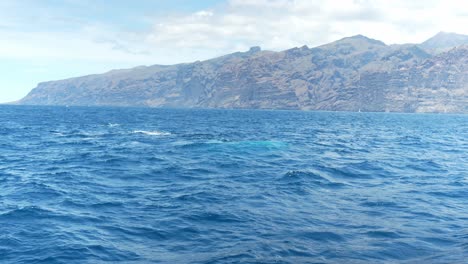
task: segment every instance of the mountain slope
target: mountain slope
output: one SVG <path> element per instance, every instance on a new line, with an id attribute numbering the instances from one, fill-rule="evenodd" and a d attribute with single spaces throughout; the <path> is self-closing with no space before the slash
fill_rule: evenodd
<path id="1" fill-rule="evenodd" d="M 133 69 L 112 71 L 105 74 L 88 76 L 40 84 L 21 100 L 19 104 L 50 105 L 103 105 L 126 106 L 175 107 L 292 109 L 344 111 L 448 112 L 467 112 L 467 47 L 462 47 L 434 56 L 425 51 L 417 45 L 386 45 L 382 42 L 359 35 L 346 38 L 311 49 L 305 46 L 280 52 L 264 51 L 255 47 L 246 52 L 239 52 L 206 61 L 168 66 L 137 67 Z"/>
<path id="2" fill-rule="evenodd" d="M 421 48 L 433 53 L 438 53 L 450 50 L 452 48 L 464 45 L 468 45 L 468 36 L 454 33 L 443 32 L 439 32 L 439 33 L 419 45 Z"/>

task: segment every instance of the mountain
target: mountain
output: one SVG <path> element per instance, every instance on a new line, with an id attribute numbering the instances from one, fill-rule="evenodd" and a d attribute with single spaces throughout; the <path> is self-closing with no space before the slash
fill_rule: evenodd
<path id="1" fill-rule="evenodd" d="M 463 46 L 435 55 L 428 52 L 420 45 L 387 45 L 380 41 L 358 35 L 313 48 L 306 47 L 294 48 L 280 52 L 264 51 L 255 46 L 246 52 L 239 52 L 206 61 L 168 66 L 157 65 L 123 70 L 116 70 L 103 74 L 80 77 L 65 80 L 41 83 L 19 102 L 21 104 L 44 105 L 120 106 L 224 108 L 265 109 L 290 109 L 348 111 L 432 112 L 468 112 L 468 46 Z"/>
<path id="2" fill-rule="evenodd" d="M 455 47 L 464 45 L 468 45 L 468 36 L 454 33 L 440 32 L 424 42 L 419 45 L 423 49 L 424 49 L 432 53 L 438 53 L 450 50 L 450 49 Z"/>

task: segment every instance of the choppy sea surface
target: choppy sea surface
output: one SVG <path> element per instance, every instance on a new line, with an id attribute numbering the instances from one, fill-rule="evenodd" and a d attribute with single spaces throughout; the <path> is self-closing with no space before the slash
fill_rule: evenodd
<path id="1" fill-rule="evenodd" d="M 468 256 L 468 115 L 356 113 L 281 111 L 195 110 L 168 110 L 158 109 L 0 106 L 0 263 L 452 263 L 466 263 Z"/>

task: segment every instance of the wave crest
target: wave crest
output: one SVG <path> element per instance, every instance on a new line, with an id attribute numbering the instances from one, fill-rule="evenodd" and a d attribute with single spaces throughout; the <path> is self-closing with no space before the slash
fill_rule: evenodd
<path id="1" fill-rule="evenodd" d="M 139 130 L 135 130 L 137 131 L 133 131 L 133 133 L 138 134 L 142 134 L 152 136 L 168 136 L 172 134 L 170 132 L 158 131 L 151 131 Z"/>

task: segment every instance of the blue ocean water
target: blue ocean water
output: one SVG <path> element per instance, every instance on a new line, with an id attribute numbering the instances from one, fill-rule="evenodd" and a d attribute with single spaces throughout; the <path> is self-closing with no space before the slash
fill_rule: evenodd
<path id="1" fill-rule="evenodd" d="M 468 254 L 468 115 L 356 113 L 281 111 L 203 110 L 168 110 L 158 109 L 0 106 L 0 263 L 452 263 L 466 263 Z"/>

